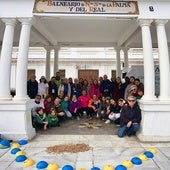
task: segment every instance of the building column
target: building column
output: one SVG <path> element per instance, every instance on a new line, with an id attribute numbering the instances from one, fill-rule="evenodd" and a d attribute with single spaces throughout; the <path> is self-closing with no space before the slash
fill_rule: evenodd
<path id="1" fill-rule="evenodd" d="M 170 47 L 168 47 L 169 55 L 169 62 L 170 60 Z"/>
<path id="2" fill-rule="evenodd" d="M 54 50 L 54 75 L 55 75 L 59 68 L 58 65 L 59 51 L 59 47 L 55 47 Z"/>
<path id="3" fill-rule="evenodd" d="M 1 72 L 0 80 L 0 100 L 11 100 L 12 98 L 12 96 L 10 94 L 10 87 L 11 69 L 11 64 L 12 54 L 13 40 L 15 27 L 16 21 L 15 19 L 2 19 L 2 20 L 5 24 L 6 25 L 5 29 L 4 34 L 2 45 L 1 53 L 0 64 L 0 74 Z"/>
<path id="4" fill-rule="evenodd" d="M 121 74 L 121 65 L 120 56 L 120 52 L 121 48 L 117 47 L 115 48 L 116 52 L 116 77 L 122 77 Z"/>
<path id="5" fill-rule="evenodd" d="M 1 54 L 2 46 L 0 46 L 0 57 L 1 59 Z"/>
<path id="6" fill-rule="evenodd" d="M 152 51 L 152 43 L 150 29 L 150 25 L 152 22 L 152 20 L 139 20 L 139 23 L 141 27 L 142 35 L 143 50 L 144 60 L 144 97 L 143 95 L 142 100 L 156 100 L 155 93 L 155 80 L 154 63 Z"/>
<path id="7" fill-rule="evenodd" d="M 49 82 L 50 78 L 50 72 L 51 74 L 50 66 L 51 52 L 51 47 L 50 46 L 46 46 L 44 47 L 46 51 L 46 78 Z"/>
<path id="8" fill-rule="evenodd" d="M 159 57 L 160 75 L 160 93 L 159 100 L 170 100 L 170 71 L 169 58 L 168 49 L 167 38 L 165 28 L 165 24 L 169 21 L 167 20 L 155 20 L 157 33 L 158 45 Z"/>
<path id="9" fill-rule="evenodd" d="M 129 66 L 128 57 L 128 52 L 129 48 L 127 47 L 126 47 L 122 48 L 122 49 L 124 53 L 124 69 L 128 70 Z"/>
<path id="10" fill-rule="evenodd" d="M 17 63 L 16 80 L 16 97 L 15 95 L 14 100 L 25 100 L 29 99 L 29 98 L 27 94 L 27 76 L 28 58 L 29 44 L 30 38 L 30 34 L 32 23 L 32 19 L 30 18 L 19 19 L 20 23 L 21 21 L 22 26 L 20 36 L 19 46 L 18 55 Z"/>

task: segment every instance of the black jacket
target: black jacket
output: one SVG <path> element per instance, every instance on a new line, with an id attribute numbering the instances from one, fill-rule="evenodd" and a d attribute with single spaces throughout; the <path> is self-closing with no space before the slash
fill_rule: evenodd
<path id="1" fill-rule="evenodd" d="M 38 83 L 35 79 L 35 81 L 28 80 L 30 81 L 27 81 L 27 92 L 28 96 L 32 99 L 34 99 L 38 92 Z"/>
<path id="2" fill-rule="evenodd" d="M 140 123 L 141 121 L 141 111 L 138 104 L 136 103 L 132 109 L 131 107 L 127 105 L 123 107 L 121 111 L 121 116 L 120 125 L 122 128 L 125 124 L 126 126 L 128 122 L 131 121 L 134 123 Z"/>

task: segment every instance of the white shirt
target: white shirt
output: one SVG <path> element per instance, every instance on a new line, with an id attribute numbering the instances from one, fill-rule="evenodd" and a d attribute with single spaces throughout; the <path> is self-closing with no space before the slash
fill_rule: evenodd
<path id="1" fill-rule="evenodd" d="M 32 109 L 31 110 L 31 114 L 34 118 L 36 114 L 36 109 L 40 107 L 42 107 L 44 110 L 44 105 L 42 99 L 39 104 L 38 104 L 34 102 L 34 105 Z"/>
<path id="2" fill-rule="evenodd" d="M 45 96 L 46 94 L 46 90 L 49 86 L 48 83 L 46 83 L 40 82 L 42 83 L 38 83 L 38 94 L 42 96 Z"/>

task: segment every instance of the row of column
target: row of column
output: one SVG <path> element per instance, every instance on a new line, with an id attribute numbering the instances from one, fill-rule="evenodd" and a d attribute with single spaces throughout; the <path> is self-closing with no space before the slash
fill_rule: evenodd
<path id="1" fill-rule="evenodd" d="M 120 52 L 122 49 L 124 53 L 124 70 L 128 70 L 129 66 L 128 57 L 128 52 L 129 48 L 127 47 L 117 47 L 113 48 L 116 50 L 116 77 L 122 77 L 121 67 Z"/>
<path id="2" fill-rule="evenodd" d="M 5 24 L 5 28 L 2 46 L 1 52 L 0 65 L 0 70 L 1 74 L 0 79 L 0 100 L 11 100 L 10 89 L 11 70 L 12 50 L 13 46 L 13 42 L 15 26 L 18 21 L 15 19 L 2 19 L 2 20 Z M 16 78 L 16 95 L 14 99 L 15 100 L 20 99 L 20 100 L 24 99 L 28 99 L 27 92 L 27 76 L 28 54 L 29 43 L 32 20 L 31 18 L 22 18 L 24 19 L 19 19 L 19 20 L 22 24 L 20 36 L 19 47 L 17 63 Z"/>
<path id="3" fill-rule="evenodd" d="M 17 62 L 16 79 L 16 94 L 13 100 L 26 100 L 30 98 L 27 95 L 27 78 L 28 58 L 29 45 L 30 39 L 30 35 L 32 23 L 32 18 L 22 18 L 24 19 L 19 19 L 19 21 L 22 25 L 20 35 L 19 46 Z M 10 90 L 11 70 L 12 53 L 15 25 L 19 22 L 15 19 L 2 19 L 2 20 L 5 24 L 5 28 L 2 46 L 1 50 L 0 67 L 0 74 L 1 72 L 0 81 L 0 100 L 4 101 L 5 100 L 11 100 L 12 98 L 10 94 Z M 49 79 L 50 77 L 50 54 L 51 48 L 46 48 L 47 50 L 46 75 Z M 55 48 L 54 63 L 55 67 L 54 70 L 54 74 L 58 69 L 58 48 Z"/>
<path id="4" fill-rule="evenodd" d="M 17 62 L 16 83 L 16 95 L 13 100 L 21 100 L 28 99 L 27 92 L 27 77 L 28 55 L 29 41 L 32 22 L 32 19 L 28 18 L 26 19 L 22 19 L 18 20 L 22 23 L 22 26 L 20 36 L 18 56 Z M 2 20 L 5 24 L 5 30 L 4 35 L 1 52 L 0 65 L 0 72 L 3 73 L 0 77 L 0 100 L 11 100 L 10 91 L 11 64 L 14 32 L 16 23 L 16 19 L 4 19 Z M 155 87 L 154 64 L 152 50 L 152 42 L 150 30 L 150 25 L 154 20 L 138 20 L 141 27 L 143 48 L 144 56 L 144 87 L 145 92 L 143 100 L 155 100 Z M 170 69 L 168 49 L 167 39 L 165 29 L 165 25 L 167 22 L 167 20 L 155 20 L 157 32 L 158 45 L 159 53 L 160 79 L 160 93 L 159 100 L 170 100 L 170 90 L 169 86 L 170 80 Z M 49 80 L 50 77 L 50 50 L 52 49 L 47 49 L 46 68 L 46 75 Z M 121 72 L 120 53 L 121 48 L 116 48 L 117 52 L 117 76 L 121 76 Z M 54 65 L 54 74 L 58 69 L 58 48 L 55 48 Z M 125 59 L 124 61 L 127 68 L 128 65 L 127 51 L 124 51 Z"/>
<path id="5" fill-rule="evenodd" d="M 160 76 L 160 93 L 159 100 L 170 100 L 170 62 L 168 48 L 167 38 L 165 28 L 165 24 L 169 21 L 167 20 L 154 20 L 156 21 L 150 20 L 139 20 L 140 28 L 141 26 L 142 38 L 143 49 L 144 59 L 144 90 L 145 92 L 143 97 L 142 100 L 156 100 L 155 93 L 155 76 L 154 63 L 152 49 L 152 40 L 150 30 L 150 24 L 154 22 L 156 26 L 158 43 L 159 58 Z M 115 47 L 116 53 L 116 60 L 117 58 L 116 68 L 117 74 L 115 75 L 121 77 L 121 70 L 120 53 L 121 48 L 124 52 L 124 69 L 126 69 L 129 67 L 128 64 L 128 48 Z"/>
<path id="6" fill-rule="evenodd" d="M 152 41 L 150 29 L 150 26 L 153 21 L 154 20 L 139 20 L 139 23 L 141 27 L 142 34 L 142 38 L 144 57 L 144 89 L 145 93 L 143 98 L 141 99 L 144 100 L 156 100 L 155 93 L 155 76 L 154 63 L 152 51 Z M 170 66 L 169 59 L 168 46 L 166 33 L 165 28 L 165 24 L 169 21 L 165 20 L 155 20 L 154 22 L 156 26 L 157 36 L 158 45 L 159 57 L 160 78 L 160 93 L 159 100 L 163 100 L 168 101 L 170 100 Z"/>
<path id="7" fill-rule="evenodd" d="M 48 79 L 49 81 L 51 77 L 50 72 L 51 74 L 50 63 L 51 59 L 50 61 L 51 57 L 51 50 L 54 49 L 54 66 L 53 75 L 55 75 L 55 73 L 59 70 L 58 65 L 59 51 L 59 47 L 55 46 L 56 47 L 50 46 L 46 46 L 44 47 L 46 51 L 46 68 L 45 72 L 47 81 Z"/>
<path id="8" fill-rule="evenodd" d="M 10 87 L 11 63 L 11 59 L 13 43 L 14 34 L 14 30 L 16 22 L 16 20 L 14 19 L 3 19 L 2 21 L 4 22 L 6 26 L 5 28 L 3 41 L 1 50 L 0 67 L 0 74 L 1 72 L 0 81 L 0 98 L 4 99 L 8 99 L 7 100 L 11 98 L 10 95 Z"/>

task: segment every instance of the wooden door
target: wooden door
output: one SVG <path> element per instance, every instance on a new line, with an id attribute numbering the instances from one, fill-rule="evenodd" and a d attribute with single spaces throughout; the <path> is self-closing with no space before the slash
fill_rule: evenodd
<path id="1" fill-rule="evenodd" d="M 112 70 L 111 75 L 112 77 L 116 78 L 116 70 Z"/>
<path id="2" fill-rule="evenodd" d="M 99 75 L 99 70 L 78 70 L 78 78 L 82 78 L 88 80 L 88 82 L 92 79 L 98 79 Z"/>

